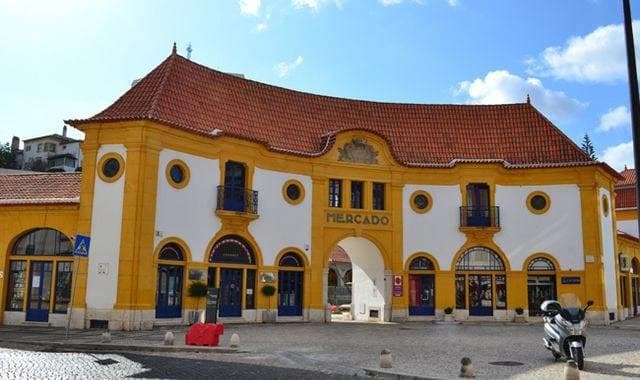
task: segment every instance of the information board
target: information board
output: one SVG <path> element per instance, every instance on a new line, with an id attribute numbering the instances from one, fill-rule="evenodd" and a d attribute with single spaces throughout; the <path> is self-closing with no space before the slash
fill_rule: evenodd
<path id="1" fill-rule="evenodd" d="M 207 292 L 206 303 L 205 319 L 205 323 L 217 323 L 218 306 L 219 294 L 219 288 L 209 287 Z"/>

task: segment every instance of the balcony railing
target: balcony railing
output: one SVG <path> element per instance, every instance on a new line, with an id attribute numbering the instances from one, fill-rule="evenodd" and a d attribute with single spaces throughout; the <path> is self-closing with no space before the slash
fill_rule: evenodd
<path id="1" fill-rule="evenodd" d="M 258 211 L 258 191 L 256 191 L 242 187 L 224 186 L 217 186 L 217 201 L 216 210 L 232 211 L 241 212 L 257 215 Z"/>
<path id="2" fill-rule="evenodd" d="M 461 206 L 460 209 L 460 227 L 500 227 L 500 219 L 499 206 L 487 207 Z"/>

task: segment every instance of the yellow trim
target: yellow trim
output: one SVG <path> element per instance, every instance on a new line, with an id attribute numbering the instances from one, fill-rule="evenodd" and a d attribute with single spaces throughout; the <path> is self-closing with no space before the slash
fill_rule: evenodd
<path id="1" fill-rule="evenodd" d="M 273 264 L 274 267 L 279 265 L 281 259 L 286 253 L 291 252 L 292 252 L 298 255 L 301 259 L 303 263 L 303 265 L 302 269 L 306 269 L 309 268 L 309 264 L 308 259 L 306 255 L 303 251 L 296 247 L 288 247 L 281 250 L 280 251 L 276 256 L 275 260 Z M 286 268 L 290 268 L 295 269 L 294 267 L 284 267 Z"/>
<path id="2" fill-rule="evenodd" d="M 537 258 L 542 258 L 547 259 L 552 262 L 555 268 L 553 272 L 559 272 L 562 270 L 559 263 L 556 258 L 551 255 L 547 253 L 539 252 L 540 253 L 535 253 L 531 255 L 524 260 L 523 265 L 522 271 L 527 272 L 542 272 L 540 271 L 528 271 L 528 267 L 531 262 L 532 261 Z M 546 273 L 550 273 L 553 271 L 543 271 Z"/>
<path id="3" fill-rule="evenodd" d="M 110 152 L 103 155 L 100 159 L 97 168 L 97 172 L 102 181 L 109 183 L 115 182 L 123 175 L 125 168 L 125 162 L 123 158 L 120 154 L 114 152 Z M 117 160 L 119 165 L 119 170 L 114 176 L 110 177 L 106 176 L 103 172 L 103 167 L 107 160 L 112 159 L 112 158 Z"/>
<path id="4" fill-rule="evenodd" d="M 285 182 L 282 187 L 282 195 L 286 202 L 292 205 L 298 205 L 304 200 L 305 196 L 305 189 L 300 181 L 294 179 L 290 179 Z M 298 199 L 293 199 L 289 197 L 287 193 L 287 188 L 291 185 L 295 185 L 299 187 L 300 193 Z"/>
<path id="5" fill-rule="evenodd" d="M 429 212 L 433 204 L 433 201 L 431 195 L 427 192 L 422 190 L 418 190 L 418 191 L 413 192 L 410 197 L 409 204 L 413 211 L 419 214 L 423 214 Z M 415 203 L 415 198 L 421 195 L 422 195 L 426 197 L 428 202 L 427 206 L 423 209 L 418 208 L 416 204 Z"/>
<path id="6" fill-rule="evenodd" d="M 169 263 L 183 262 L 185 264 L 192 262 L 192 257 L 191 252 L 189 247 L 184 240 L 174 236 L 164 238 L 164 239 L 157 243 L 153 253 L 154 257 L 154 260 L 158 262 Z M 159 255 L 162 248 L 169 243 L 172 243 L 177 245 L 182 249 L 184 257 L 183 261 L 167 260 L 160 260 Z"/>
<path id="7" fill-rule="evenodd" d="M 190 172 L 189 168 L 185 162 L 179 159 L 172 160 L 166 165 L 165 174 L 167 182 L 173 187 L 177 189 L 181 189 L 185 187 L 189 184 L 190 178 Z M 174 181 L 171 175 L 171 170 L 174 166 L 178 166 L 183 172 L 183 180 L 179 183 Z"/>
<path id="8" fill-rule="evenodd" d="M 635 208 L 631 209 L 627 209 L 623 210 L 617 209 L 615 210 L 616 220 L 621 221 L 633 220 L 637 220 L 638 218 L 638 210 Z"/>
<path id="9" fill-rule="evenodd" d="M 602 211 L 604 216 L 607 217 L 609 216 L 610 207 L 609 200 L 606 194 L 603 194 L 601 199 L 601 203 Z"/>
<path id="10" fill-rule="evenodd" d="M 413 254 L 406 260 L 405 265 L 405 271 L 410 272 L 435 272 L 433 271 L 439 272 L 440 271 L 440 267 L 438 262 L 435 257 L 428 253 L 424 252 L 417 252 Z M 427 271 L 422 270 L 416 271 L 418 270 L 411 270 L 410 267 L 411 262 L 418 257 L 425 257 L 431 261 L 433 263 L 434 267 L 434 271 L 431 270 Z"/>
<path id="11" fill-rule="evenodd" d="M 540 215 L 545 213 L 550 209 L 551 205 L 551 199 L 548 194 L 542 191 L 534 191 L 528 195 L 526 201 L 526 205 L 530 212 L 534 214 Z M 536 196 L 541 196 L 545 199 L 546 203 L 545 207 L 544 208 L 539 210 L 534 208 L 531 204 L 532 199 Z"/>

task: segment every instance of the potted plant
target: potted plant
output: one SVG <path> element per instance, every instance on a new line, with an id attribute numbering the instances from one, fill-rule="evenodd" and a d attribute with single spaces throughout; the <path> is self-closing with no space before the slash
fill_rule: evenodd
<path id="1" fill-rule="evenodd" d="M 194 323 L 198 322 L 200 319 L 200 300 L 207 296 L 208 289 L 207 284 L 201 281 L 195 281 L 190 283 L 187 290 L 188 296 L 196 298 L 196 305 L 195 318 L 193 318 L 191 322 Z"/>
<path id="2" fill-rule="evenodd" d="M 262 318 L 263 322 L 267 323 L 276 321 L 276 311 L 271 311 L 270 306 L 270 301 L 271 297 L 276 293 L 276 289 L 273 285 L 267 284 L 262 287 L 261 290 L 262 295 L 268 298 L 268 307 L 267 311 L 262 311 Z"/>
<path id="3" fill-rule="evenodd" d="M 453 312 L 453 308 L 449 306 L 444 309 L 444 314 L 445 312 L 444 318 L 445 322 L 453 322 L 454 320 Z"/>
<path id="4" fill-rule="evenodd" d="M 518 307 L 514 309 L 516 314 L 514 322 L 521 323 L 527 322 L 526 321 L 526 319 L 524 315 L 524 310 L 522 307 Z"/>

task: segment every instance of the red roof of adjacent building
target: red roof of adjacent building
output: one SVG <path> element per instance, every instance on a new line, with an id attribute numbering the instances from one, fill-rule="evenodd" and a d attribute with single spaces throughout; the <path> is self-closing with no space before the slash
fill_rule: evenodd
<path id="1" fill-rule="evenodd" d="M 79 127 L 86 123 L 137 120 L 150 120 L 199 134 L 213 137 L 223 135 L 259 142 L 274 151 L 305 156 L 317 156 L 326 153 L 331 147 L 338 132 L 350 130 L 364 130 L 380 135 L 389 142 L 391 151 L 397 161 L 407 166 L 431 167 L 452 166 L 459 162 L 499 162 L 508 167 L 532 167 L 600 165 L 613 172 L 609 167 L 591 160 L 565 135 L 530 104 L 484 105 L 433 105 L 386 103 L 338 98 L 305 93 L 260 83 L 217 71 L 196 63 L 176 54 L 175 49 L 172 54 L 104 111 L 86 120 L 67 120 L 69 124 Z"/>
<path id="2" fill-rule="evenodd" d="M 616 186 L 627 186 L 627 185 L 631 186 L 636 184 L 636 170 L 634 169 L 629 169 L 625 167 L 625 169 L 621 172 L 620 173 L 623 178 L 619 179 Z"/>
<path id="3" fill-rule="evenodd" d="M 621 173 L 620 171 L 621 177 L 617 182 L 615 189 L 616 194 L 615 205 L 617 209 L 630 208 L 635 208 L 637 203 L 636 200 L 636 169 L 630 169 L 626 168 Z"/>
<path id="4" fill-rule="evenodd" d="M 81 173 L 31 173 L 29 174 L 14 174 L 0 175 L 0 205 L 41 204 L 58 204 L 79 203 L 81 175 Z"/>
<path id="5" fill-rule="evenodd" d="M 338 246 L 335 246 L 332 252 L 330 259 L 331 262 L 350 263 L 351 263 L 350 257 L 348 255 L 341 246 L 337 245 Z"/>

